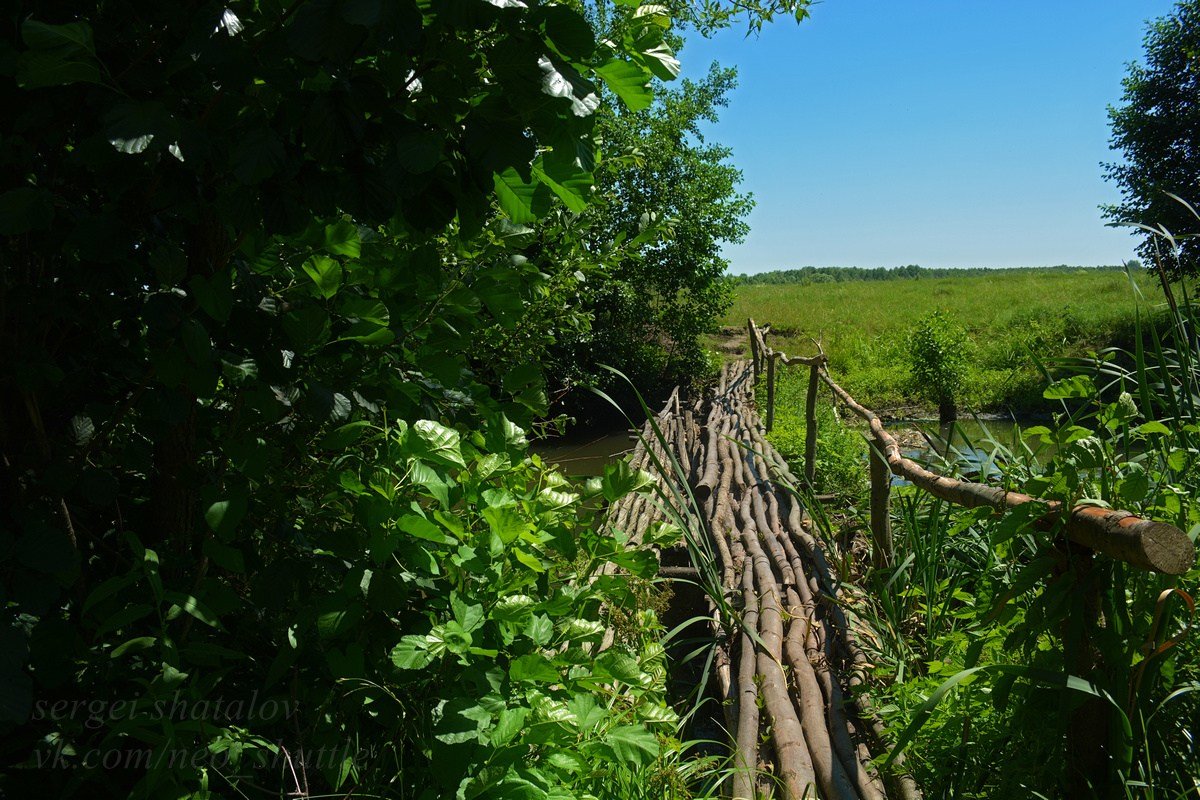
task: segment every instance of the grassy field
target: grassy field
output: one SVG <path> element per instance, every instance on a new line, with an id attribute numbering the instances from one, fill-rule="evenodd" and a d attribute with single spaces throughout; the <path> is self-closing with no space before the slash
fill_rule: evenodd
<path id="1" fill-rule="evenodd" d="M 816 352 L 812 340 L 819 339 L 829 355 L 831 372 L 846 388 L 867 404 L 886 411 L 915 406 L 926 408 L 912 380 L 907 351 L 909 333 L 918 319 L 938 309 L 950 315 L 968 334 L 969 371 L 961 407 L 969 411 L 1033 411 L 1039 406 L 1043 383 L 1032 354 L 1042 358 L 1081 354 L 1114 344 L 1129 344 L 1133 337 L 1135 294 L 1128 276 L 1122 272 L 1079 269 L 1073 272 L 1026 271 L 932 279 L 924 278 L 799 285 L 745 285 L 737 287 L 735 301 L 725 320 L 728 326 L 744 326 L 747 317 L 773 325 L 772 345 L 793 355 Z M 1162 292 L 1148 275 L 1136 276 L 1148 302 L 1157 302 Z"/>

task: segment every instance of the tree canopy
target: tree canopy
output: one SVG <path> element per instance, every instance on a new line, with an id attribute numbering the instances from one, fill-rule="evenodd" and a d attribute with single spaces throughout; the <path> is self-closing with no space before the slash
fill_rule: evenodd
<path id="1" fill-rule="evenodd" d="M 591 792 L 654 761 L 673 721 L 658 689 L 661 654 L 653 617 L 603 658 L 582 657 L 602 636 L 601 608 L 637 606 L 629 580 L 592 580 L 614 559 L 636 578 L 648 563 L 595 526 L 596 508 L 642 485 L 620 466 L 589 486 L 574 485 L 530 455 L 525 431 L 547 410 L 542 360 L 549 347 L 591 324 L 581 297 L 589 276 L 621 258 L 620 247 L 594 247 L 579 230 L 605 156 L 596 122 L 606 97 L 635 113 L 652 105 L 652 83 L 675 76 L 670 14 L 664 6 L 623 0 L 604 9 L 617 24 L 597 29 L 592 4 L 499 0 L 254 0 L 192 4 L 42 0 L 6 9 L 0 43 L 0 175 L 0 581 L 0 720 L 6 765 L 64 767 L 18 771 L 2 788 L 24 794 L 202 797 L 243 792 L 519 796 Z M 708 2 L 690 9 L 698 28 L 804 10 L 799 0 L 756 5 Z M 616 680 L 640 687 L 619 714 L 601 711 L 602 691 Z"/>
<path id="2" fill-rule="evenodd" d="M 1195 205 L 1200 178 L 1200 1 L 1180 0 L 1170 15 L 1150 22 L 1144 41 L 1144 63 L 1131 63 L 1123 83 L 1124 91 L 1120 103 L 1108 109 L 1112 133 L 1111 146 L 1123 156 L 1123 161 L 1105 165 L 1105 176 L 1121 188 L 1122 202 L 1103 207 L 1105 217 L 1117 223 L 1131 223 L 1180 235 L 1193 233 L 1197 220 L 1191 211 L 1171 194 Z M 1180 238 L 1178 262 L 1161 251 L 1162 239 L 1143 230 L 1138 252 L 1147 266 L 1163 261 L 1166 269 L 1189 274 L 1200 272 L 1200 241 Z"/>

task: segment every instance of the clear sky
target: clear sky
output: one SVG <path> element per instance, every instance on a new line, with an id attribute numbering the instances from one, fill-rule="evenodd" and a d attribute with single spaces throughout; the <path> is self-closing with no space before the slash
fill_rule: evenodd
<path id="1" fill-rule="evenodd" d="M 680 55 L 685 76 L 701 76 L 713 60 L 739 67 L 739 87 L 708 136 L 734 148 L 734 159 L 757 202 L 746 243 L 726 248 L 734 273 L 810 265 L 968 267 L 1116 264 L 1133 257 L 1133 238 L 1125 230 L 1104 227 L 1097 205 L 1118 199 L 1116 187 L 1103 181 L 1100 162 L 1117 158 L 1108 148 L 1107 105 L 1119 101 L 1126 63 L 1140 59 L 1145 20 L 1170 13 L 1171 0 L 913 0 L 823 0 L 804 23 L 777 21 L 748 39 L 743 29 L 726 31 L 709 40 L 692 35 Z"/>

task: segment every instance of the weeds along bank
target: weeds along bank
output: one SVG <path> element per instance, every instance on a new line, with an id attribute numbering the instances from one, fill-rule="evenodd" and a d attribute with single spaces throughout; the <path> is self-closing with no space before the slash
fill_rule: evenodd
<path id="1" fill-rule="evenodd" d="M 1131 344 L 1134 321 L 1134 302 L 1129 276 L 1119 270 L 1011 270 L 990 274 L 971 273 L 965 276 L 829 283 L 736 286 L 734 305 L 725 317 L 725 325 L 743 327 L 748 317 L 773 324 L 772 339 L 780 349 L 799 354 L 813 352 L 813 339 L 820 339 L 830 358 L 830 369 L 848 391 L 872 408 L 879 410 L 913 406 L 936 410 L 936 404 L 924 398 L 910 377 L 909 335 L 918 321 L 940 310 L 967 335 L 961 407 L 974 410 L 1012 410 L 1021 413 L 1036 409 L 1041 401 L 1042 377 L 1030 354 L 1043 358 L 1085 354 L 1113 344 Z M 1152 279 L 1138 271 L 1135 280 L 1149 292 L 1155 291 Z"/>
<path id="2" fill-rule="evenodd" d="M 843 547 L 842 578 L 861 581 L 870 603 L 860 611 L 878 635 L 873 644 L 874 675 L 881 714 L 927 796 L 1008 798 L 1090 796 L 1153 798 L 1194 796 L 1200 749 L 1194 735 L 1200 722 L 1200 641 L 1190 629 L 1200 569 L 1175 577 L 1146 572 L 1066 546 L 1056 530 L 1038 531 L 1030 524 L 1047 506 L 997 517 L 989 510 L 963 510 L 906 486 L 893 488 L 894 562 L 874 570 L 866 557 L 844 549 L 847 531 L 866 527 L 864 440 L 835 421 L 825 394 L 818 414 L 817 489 L 847 492 L 849 501 L 826 513 L 814 506 L 814 520 L 832 548 Z M 1052 424 L 1027 428 L 1013 445 L 978 440 L 973 446 L 993 454 L 997 484 L 1050 501 L 1105 505 L 1173 524 L 1195 539 L 1200 523 L 1200 420 L 1196 407 L 1200 374 L 1192 332 L 1198 329 L 1196 308 L 1183 303 L 1157 338 L 1141 328 L 1135 314 L 1131 339 L 1152 341 L 1147 351 L 1119 353 L 1117 360 L 1080 359 L 1041 385 L 1043 408 L 1055 414 Z M 803 442 L 803 375 L 784 369 L 776 400 L 776 427 L 770 437 L 782 445 Z M 1104 749 L 1103 766 L 1084 774 L 1070 772 L 1070 750 L 1089 738 Z M 937 471 L 952 475 L 959 465 L 952 453 Z M 1090 724 L 1079 724 L 1089 702 Z"/>

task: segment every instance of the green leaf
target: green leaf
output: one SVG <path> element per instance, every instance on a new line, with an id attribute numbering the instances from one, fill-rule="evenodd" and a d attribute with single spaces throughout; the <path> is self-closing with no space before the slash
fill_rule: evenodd
<path id="1" fill-rule="evenodd" d="M 161 103 L 153 102 L 129 102 L 115 106 L 105 117 L 105 135 L 116 150 L 128 154 L 137 154 L 145 151 L 157 135 L 174 138 L 176 126 L 172 117 Z"/>
<path id="2" fill-rule="evenodd" d="M 340 303 L 340 313 L 348 318 L 360 321 L 371 322 L 381 326 L 387 326 L 390 322 L 390 314 L 386 305 L 377 298 L 354 296 L 346 296 Z"/>
<path id="3" fill-rule="evenodd" d="M 449 508 L 449 482 L 437 473 L 430 465 L 415 460 L 410 462 L 410 476 L 414 483 L 421 486 L 445 508 Z"/>
<path id="4" fill-rule="evenodd" d="M 526 636 L 532 640 L 537 646 L 544 646 L 550 643 L 553 636 L 554 628 L 553 622 L 549 616 L 545 614 L 541 614 L 532 617 L 524 632 Z"/>
<path id="5" fill-rule="evenodd" d="M 168 591 L 164 593 L 164 599 L 174 604 L 173 609 L 167 613 L 167 619 L 174 619 L 178 614 L 177 609 L 188 614 L 206 624 L 219 630 L 225 630 L 218 617 L 207 605 L 193 595 L 181 592 Z"/>
<path id="6" fill-rule="evenodd" d="M 545 159 L 542 166 L 535 166 L 533 171 L 563 202 L 572 212 L 580 213 L 589 207 L 593 178 L 590 173 L 569 164 L 564 166 L 560 160 Z"/>
<path id="7" fill-rule="evenodd" d="M 539 212 L 534 209 L 538 204 L 538 191 L 540 184 L 536 181 L 525 181 L 514 168 L 510 167 L 494 175 L 494 188 L 501 211 L 515 223 L 534 223 L 546 212 L 544 208 Z"/>
<path id="8" fill-rule="evenodd" d="M 18 63 L 16 80 L 23 89 L 65 85 L 76 83 L 100 83 L 102 75 L 96 56 L 92 28 L 85 20 L 59 25 L 52 25 L 28 19 L 21 24 L 21 38 L 29 49 L 21 54 Z"/>
<path id="9" fill-rule="evenodd" d="M 601 483 L 601 487 L 604 498 L 611 503 L 632 492 L 651 484 L 653 480 L 646 473 L 633 470 L 624 459 L 605 465 Z"/>
<path id="10" fill-rule="evenodd" d="M 319 636 L 324 640 L 345 634 L 357 627 L 363 617 L 363 610 L 361 606 L 351 602 L 347 602 L 344 598 L 332 596 L 323 605 L 330 609 L 319 614 L 317 618 L 317 629 Z"/>
<path id="11" fill-rule="evenodd" d="M 232 310 L 234 301 L 232 289 L 232 276 L 230 270 L 219 270 L 210 276 L 196 275 L 189 280 L 188 286 L 203 311 L 215 320 L 222 322 L 227 321 Z"/>
<path id="12" fill-rule="evenodd" d="M 455 619 L 462 627 L 465 632 L 469 633 L 479 628 L 483 623 L 485 619 L 483 608 L 481 604 L 469 604 L 460 598 L 456 592 L 451 594 L 451 604 Z"/>
<path id="13" fill-rule="evenodd" d="M 643 672 L 637 660 L 626 654 L 614 651 L 609 651 L 599 658 L 596 663 L 597 671 L 604 675 L 629 684 L 638 685 L 642 682 Z"/>
<path id="14" fill-rule="evenodd" d="M 412 427 L 409 438 L 410 445 L 415 445 L 415 454 L 423 458 L 447 465 L 466 468 L 461 452 L 460 433 L 433 420 L 419 420 Z"/>
<path id="15" fill-rule="evenodd" d="M 644 62 L 659 79 L 666 81 L 672 80 L 680 74 L 681 64 L 667 44 L 661 43 L 642 52 Z"/>
<path id="16" fill-rule="evenodd" d="M 490 734 L 491 743 L 497 746 L 504 745 L 510 742 L 523 730 L 530 711 L 528 708 L 520 707 L 511 709 L 505 709 L 500 713 Z"/>
<path id="17" fill-rule="evenodd" d="M 545 572 L 547 567 L 540 559 L 520 548 L 514 548 L 513 553 L 519 562 L 536 572 Z"/>
<path id="18" fill-rule="evenodd" d="M 654 761 L 660 751 L 657 737 L 642 726 L 629 725 L 615 728 L 605 736 L 605 741 L 611 748 L 618 761 L 634 767 L 644 766 Z"/>
<path id="19" fill-rule="evenodd" d="M 303 263 L 302 267 L 305 272 L 313 281 L 319 292 L 325 299 L 329 299 L 336 295 L 342 283 L 342 267 L 339 262 L 329 257 L 317 255 L 310 258 Z"/>
<path id="20" fill-rule="evenodd" d="M 509 676 L 513 681 L 522 682 L 553 683 L 560 680 L 559 672 L 546 657 L 539 654 L 527 654 L 514 660 L 509 669 Z"/>
<path id="21" fill-rule="evenodd" d="M 440 527 L 423 517 L 413 514 L 406 514 L 398 520 L 397 527 L 401 530 L 416 538 L 443 544 L 449 544 L 455 542 Z"/>
<path id="22" fill-rule="evenodd" d="M 484 731 L 491 721 L 491 714 L 485 709 L 468 698 L 455 698 L 446 703 L 442 712 L 442 716 L 434 730 L 434 737 L 445 744 L 459 744 L 469 741 L 481 741 L 486 738 Z"/>
<path id="23" fill-rule="evenodd" d="M 653 101 L 652 91 L 649 86 L 651 75 L 647 70 L 630 62 L 617 59 L 613 59 L 595 68 L 596 72 L 631 111 L 639 111 L 650 107 Z"/>
<path id="24" fill-rule="evenodd" d="M 1044 399 L 1057 400 L 1080 398 L 1088 398 L 1094 396 L 1098 392 L 1091 378 L 1086 375 L 1075 375 L 1052 383 L 1043 393 Z"/>
<path id="25" fill-rule="evenodd" d="M 203 543 L 202 550 L 212 561 L 222 568 L 234 573 L 245 573 L 245 567 L 242 552 L 238 549 L 225 544 L 219 540 L 209 537 Z"/>
<path id="26" fill-rule="evenodd" d="M 361 250 L 361 242 L 358 227 L 351 222 L 343 220 L 326 226 L 324 230 L 324 248 L 330 253 L 351 258 L 359 258 Z"/>
<path id="27" fill-rule="evenodd" d="M 394 665 L 401 669 L 420 669 L 429 665 L 435 659 L 435 654 L 427 648 L 428 641 L 426 636 L 407 635 L 402 637 L 401 642 L 392 649 L 390 657 Z"/>
<path id="28" fill-rule="evenodd" d="M 532 529 L 531 525 L 526 521 L 514 507 L 487 507 L 483 509 L 482 514 L 494 534 L 506 545 L 511 543 L 522 533 Z"/>
<path id="29" fill-rule="evenodd" d="M 321 449 L 332 450 L 342 450 L 359 440 L 364 433 L 373 425 L 367 420 L 359 420 L 341 426 L 326 434 L 322 439 L 319 445 Z"/>
<path id="30" fill-rule="evenodd" d="M 1128 504 L 1137 503 L 1144 499 L 1149 490 L 1150 484 L 1150 478 L 1146 470 L 1139 465 L 1130 464 L 1126 473 L 1117 484 L 1117 492 L 1124 502 Z"/>
<path id="31" fill-rule="evenodd" d="M 542 9 L 543 27 L 549 40 L 562 55 L 569 58 L 584 59 L 592 54 L 596 46 L 595 38 L 591 25 L 577 12 L 565 6 L 559 5 L 549 5 Z"/>
<path id="32" fill-rule="evenodd" d="M 217 501 L 211 504 L 205 513 L 205 520 L 209 528 L 224 539 L 231 539 L 237 527 L 247 510 L 247 499 L 243 494 L 226 500 Z"/>
<path id="33" fill-rule="evenodd" d="M 110 659 L 116 659 L 128 652 L 137 652 L 148 649 L 153 646 L 158 641 L 157 637 L 149 636 L 144 636 L 131 639 L 114 648 L 110 655 Z"/>

